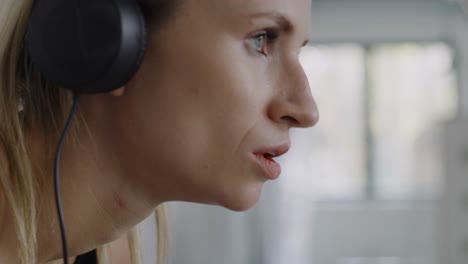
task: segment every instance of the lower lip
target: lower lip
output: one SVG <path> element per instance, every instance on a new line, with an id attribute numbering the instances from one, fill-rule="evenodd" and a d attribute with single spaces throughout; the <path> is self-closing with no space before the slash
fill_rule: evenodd
<path id="1" fill-rule="evenodd" d="M 281 170 L 281 168 L 279 164 L 278 164 L 274 161 L 267 159 L 262 155 L 258 154 L 253 154 L 253 158 L 255 162 L 260 168 L 263 172 L 263 173 L 267 178 L 272 180 L 276 179 L 280 176 Z"/>

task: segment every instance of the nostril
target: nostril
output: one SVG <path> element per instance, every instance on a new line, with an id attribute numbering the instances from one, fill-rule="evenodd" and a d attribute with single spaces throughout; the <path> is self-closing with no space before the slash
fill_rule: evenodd
<path id="1" fill-rule="evenodd" d="M 288 115 L 287 116 L 283 116 L 282 115 L 281 120 L 285 121 L 289 124 L 293 126 L 297 126 L 299 123 L 300 122 L 296 119 Z"/>
<path id="2" fill-rule="evenodd" d="M 316 108 L 315 110 L 307 113 L 308 112 L 299 113 L 292 115 L 283 115 L 280 119 L 285 123 L 292 127 L 300 127 L 304 128 L 311 127 L 317 124 L 319 119 L 319 113 Z"/>

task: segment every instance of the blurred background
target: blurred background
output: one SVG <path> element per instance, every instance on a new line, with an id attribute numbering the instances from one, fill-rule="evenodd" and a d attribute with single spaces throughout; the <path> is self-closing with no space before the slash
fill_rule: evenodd
<path id="1" fill-rule="evenodd" d="M 279 180 L 267 184 L 258 205 L 248 212 L 236 213 L 217 207 L 184 203 L 169 203 L 171 264 L 416 264 L 468 264 L 468 1 L 460 0 L 313 0 L 312 43 L 303 49 L 301 59 L 321 114 L 317 127 L 305 130 L 294 130 L 292 136 L 293 148 L 281 161 L 283 172 Z M 145 263 L 154 263 L 154 224 L 148 218 L 143 229 Z"/>

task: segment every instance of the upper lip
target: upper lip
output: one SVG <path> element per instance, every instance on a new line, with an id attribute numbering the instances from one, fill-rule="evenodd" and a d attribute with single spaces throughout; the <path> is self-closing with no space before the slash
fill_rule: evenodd
<path id="1" fill-rule="evenodd" d="M 263 155 L 268 154 L 272 156 L 274 159 L 274 157 L 278 157 L 284 154 L 289 150 L 290 146 L 289 142 L 285 144 L 283 144 L 274 146 L 270 146 L 259 149 L 255 151 L 254 150 L 254 154 L 259 155 Z"/>

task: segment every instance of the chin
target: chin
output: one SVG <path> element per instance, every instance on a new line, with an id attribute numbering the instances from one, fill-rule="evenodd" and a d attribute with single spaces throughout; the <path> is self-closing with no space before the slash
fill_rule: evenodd
<path id="1" fill-rule="evenodd" d="M 246 211 L 250 209 L 256 205 L 261 195 L 263 184 L 258 184 L 245 188 L 237 192 L 228 194 L 224 194 L 219 204 L 224 207 L 230 210 L 238 212 Z"/>

